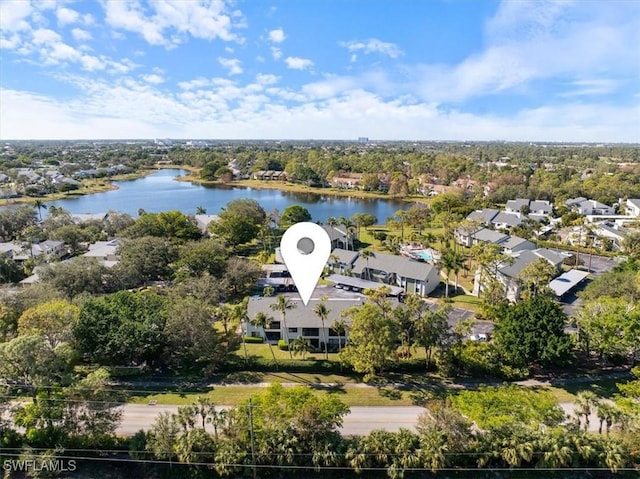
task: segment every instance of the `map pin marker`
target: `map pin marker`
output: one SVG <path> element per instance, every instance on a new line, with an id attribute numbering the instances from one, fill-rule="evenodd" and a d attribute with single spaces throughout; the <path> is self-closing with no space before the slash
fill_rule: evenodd
<path id="1" fill-rule="evenodd" d="M 280 244 L 281 254 L 305 306 L 307 305 L 329 258 L 331 250 L 331 241 L 327 232 L 319 225 L 309 222 L 301 222 L 293 225 L 287 229 L 282 238 Z"/>

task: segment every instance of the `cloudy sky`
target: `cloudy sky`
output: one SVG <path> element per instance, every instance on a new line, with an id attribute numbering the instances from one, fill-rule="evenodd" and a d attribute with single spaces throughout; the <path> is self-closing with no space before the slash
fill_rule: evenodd
<path id="1" fill-rule="evenodd" d="M 0 0 L 0 139 L 153 138 L 262 139 L 353 139 L 363 136 L 379 140 L 495 140 L 640 142 L 640 0 L 517 1 L 397 0 L 112 0 L 90 1 Z"/>

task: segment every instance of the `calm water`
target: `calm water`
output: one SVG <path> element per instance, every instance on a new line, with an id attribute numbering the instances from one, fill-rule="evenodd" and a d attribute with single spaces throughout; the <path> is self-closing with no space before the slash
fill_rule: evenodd
<path id="1" fill-rule="evenodd" d="M 114 182 L 120 189 L 70 199 L 48 202 L 47 205 L 55 205 L 73 213 L 99 213 L 111 210 L 127 213 L 135 217 L 141 208 L 148 212 L 158 212 L 178 209 L 186 214 L 195 214 L 196 207 L 201 206 L 205 208 L 208 214 L 216 214 L 231 200 L 243 198 L 255 199 L 268 213 L 276 209 L 281 212 L 290 204 L 300 204 L 308 209 L 314 221 L 323 221 L 331 216 L 338 217 L 342 216 L 349 217 L 355 213 L 361 212 L 375 215 L 381 223 L 398 210 L 409 206 L 405 203 L 391 200 L 349 198 L 318 194 L 284 192 L 273 190 L 233 187 L 207 187 L 186 182 L 175 181 L 174 177 L 188 173 L 183 170 L 166 169 L 137 180 Z"/>

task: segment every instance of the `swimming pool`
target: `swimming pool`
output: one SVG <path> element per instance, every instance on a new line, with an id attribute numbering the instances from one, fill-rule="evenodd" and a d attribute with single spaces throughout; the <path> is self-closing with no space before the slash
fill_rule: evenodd
<path id="1" fill-rule="evenodd" d="M 431 251 L 429 250 L 416 250 L 411 253 L 417 256 L 421 259 L 425 261 L 433 261 L 434 257 Z"/>

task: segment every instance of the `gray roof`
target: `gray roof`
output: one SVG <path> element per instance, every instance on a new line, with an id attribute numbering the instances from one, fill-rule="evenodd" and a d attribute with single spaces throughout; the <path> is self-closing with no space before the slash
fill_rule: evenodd
<path id="1" fill-rule="evenodd" d="M 547 201 L 539 200 L 532 200 L 529 206 L 531 211 L 542 211 L 547 213 L 551 213 L 553 209 L 551 204 Z"/>
<path id="2" fill-rule="evenodd" d="M 471 235 L 473 239 L 480 242 L 489 243 L 494 243 L 499 244 L 507 240 L 509 236 L 499 232 L 485 228 L 482 228 Z"/>
<path id="3" fill-rule="evenodd" d="M 578 205 L 583 202 L 587 200 L 586 198 L 582 197 L 578 197 L 576 198 L 571 198 L 565 201 L 565 205 L 569 207 L 576 205 Z"/>
<path id="4" fill-rule="evenodd" d="M 510 227 L 517 226 L 521 224 L 522 222 L 521 218 L 517 215 L 513 213 L 509 213 L 501 211 L 491 220 L 491 223 L 496 224 L 505 224 Z"/>
<path id="5" fill-rule="evenodd" d="M 422 280 L 426 279 L 430 274 L 434 266 L 430 264 L 416 261 L 402 256 L 392 255 L 377 252 L 367 260 L 359 256 L 354 265 L 353 270 L 356 274 L 361 274 L 365 267 L 377 270 L 384 271 L 388 273 L 396 273 L 396 275 L 407 278 Z"/>
<path id="6" fill-rule="evenodd" d="M 526 250 L 519 253 L 515 256 L 512 264 L 508 264 L 498 269 L 504 275 L 508 277 L 515 278 L 519 276 L 523 269 L 535 261 L 540 258 L 540 257 L 530 251 Z"/>
<path id="7" fill-rule="evenodd" d="M 563 295 L 583 281 L 590 273 L 574 269 L 564 273 L 557 278 L 553 279 L 549 284 L 549 288 L 559 297 Z"/>
<path id="8" fill-rule="evenodd" d="M 520 212 L 523 206 L 527 206 L 528 207 L 530 203 L 530 199 L 525 199 L 519 198 L 514 200 L 510 200 L 506 202 L 506 207 L 515 211 Z"/>
<path id="9" fill-rule="evenodd" d="M 503 248 L 506 249 L 512 250 L 517 247 L 520 251 L 524 249 L 531 250 L 535 249 L 537 247 L 533 243 L 523 238 L 516 236 L 511 236 L 505 241 L 500 243 Z"/>
<path id="10" fill-rule="evenodd" d="M 640 208 L 640 199 L 636 198 L 631 198 L 627 199 L 627 202 L 633 205 L 638 208 Z"/>
<path id="11" fill-rule="evenodd" d="M 485 209 L 479 210 L 474 211 L 467 216 L 467 219 L 471 221 L 478 221 L 482 223 L 490 223 L 495 216 L 499 213 L 499 210 L 486 208 Z"/>
<path id="12" fill-rule="evenodd" d="M 396 296 L 402 293 L 405 290 L 401 287 L 365 280 L 358 278 L 337 274 L 333 274 L 326 277 L 325 279 L 335 284 L 339 284 L 362 289 L 362 290 L 369 289 L 377 289 L 381 287 L 386 287 L 390 289 L 390 296 Z"/>
<path id="13" fill-rule="evenodd" d="M 343 225 L 337 225 L 331 226 L 326 224 L 322 226 L 328 234 L 332 242 L 337 239 L 344 240 L 347 234 L 346 229 Z"/>
<path id="14" fill-rule="evenodd" d="M 313 297 L 305 307 L 300 299 L 292 296 L 290 301 L 296 305 L 296 308 L 286 311 L 286 319 L 287 327 L 321 327 L 321 323 L 319 317 L 314 313 L 314 309 L 320 300 Z M 330 328 L 336 320 L 340 318 L 341 311 L 353 306 L 360 306 L 364 303 L 364 298 L 346 298 L 334 299 L 328 298 L 325 303 L 329 311 L 325 326 Z M 259 312 L 263 312 L 277 321 L 281 321 L 281 312 L 272 310 L 270 305 L 277 303 L 277 297 L 253 297 L 249 300 L 248 307 L 248 317 L 253 318 Z"/>
<path id="15" fill-rule="evenodd" d="M 535 250 L 534 249 L 533 253 L 540 257 L 544 258 L 548 261 L 553 265 L 557 267 L 561 265 L 570 255 L 556 252 L 547 248 L 539 248 Z"/>
<path id="16" fill-rule="evenodd" d="M 359 255 L 358 251 L 347 250 L 340 248 L 335 248 L 331 253 L 331 255 L 336 256 L 338 262 L 345 264 L 352 264 L 355 262 Z M 329 262 L 331 263 L 332 261 L 330 258 Z"/>
<path id="17" fill-rule="evenodd" d="M 108 217 L 108 213 L 97 213 L 95 214 L 71 214 L 71 219 L 76 223 L 83 223 L 89 221 L 104 221 Z"/>

